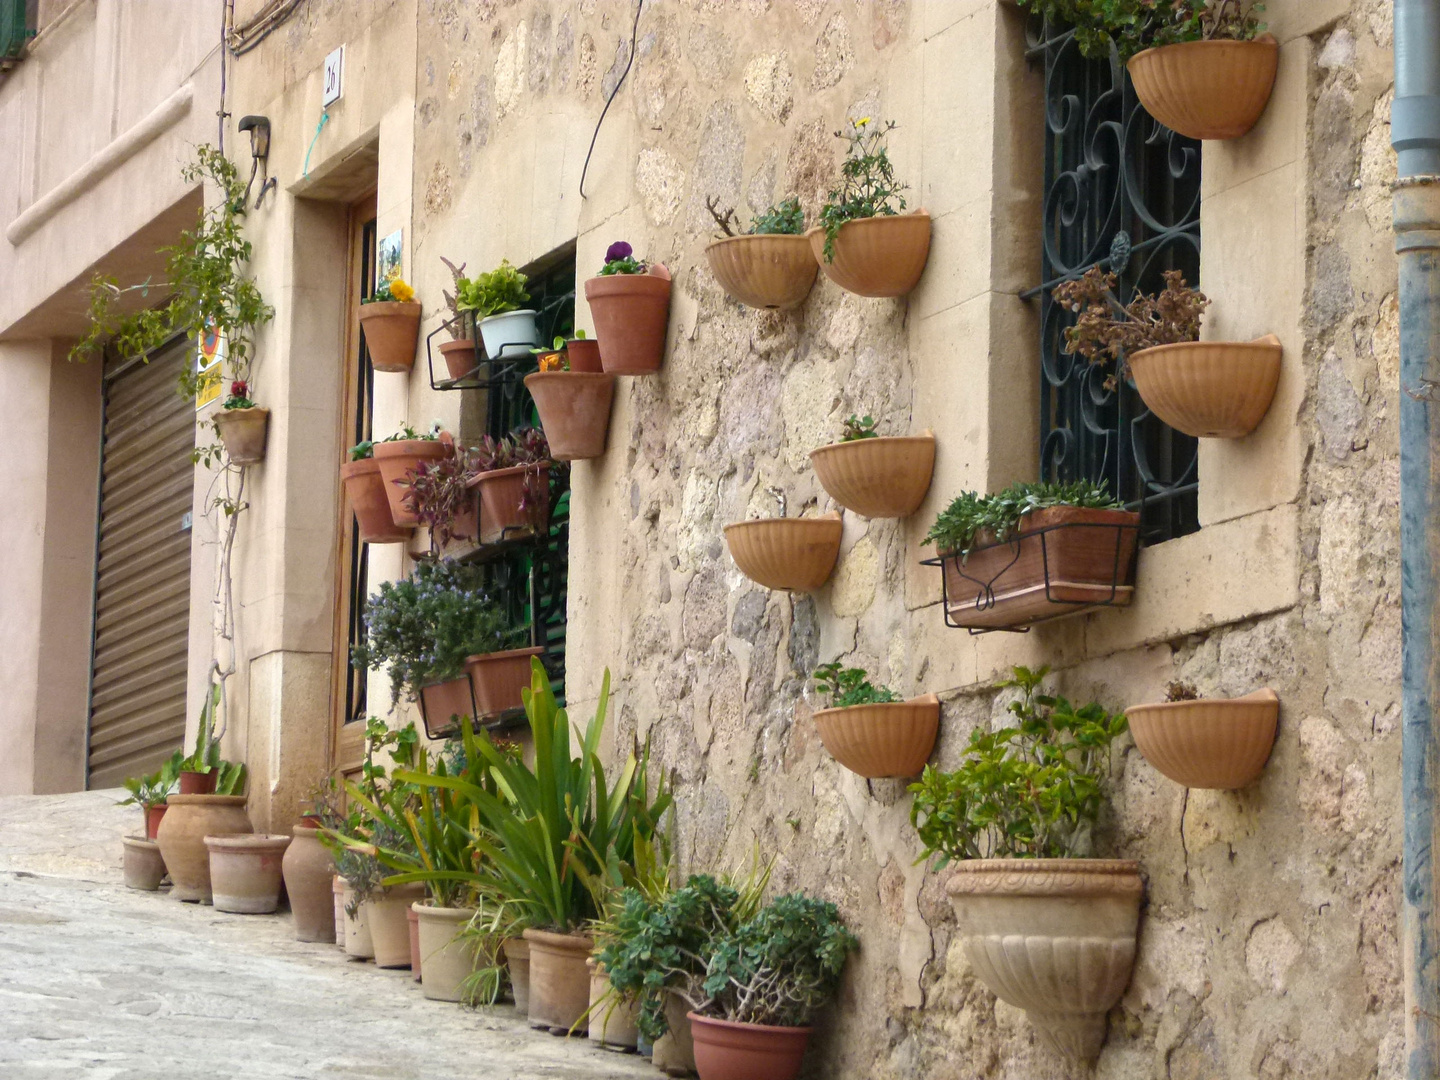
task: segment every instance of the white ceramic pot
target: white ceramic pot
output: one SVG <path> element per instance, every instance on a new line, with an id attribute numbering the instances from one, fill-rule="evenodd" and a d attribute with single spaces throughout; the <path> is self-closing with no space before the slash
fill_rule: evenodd
<path id="1" fill-rule="evenodd" d="M 478 324 L 486 354 L 489 358 L 513 357 L 527 355 L 531 348 L 540 344 L 535 311 L 528 308 L 485 317 Z"/>

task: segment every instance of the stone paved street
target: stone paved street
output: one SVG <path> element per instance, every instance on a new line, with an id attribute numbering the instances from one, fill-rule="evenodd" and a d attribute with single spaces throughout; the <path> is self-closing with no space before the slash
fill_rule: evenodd
<path id="1" fill-rule="evenodd" d="M 113 805 L 121 792 L 91 792 L 78 795 L 0 798 L 0 1076 L 7 1080 L 204 1080 L 360 1077 L 394 1080 L 531 1080 L 625 1080 L 660 1076 L 639 1058 L 593 1049 L 588 1042 L 532 1034 L 510 1007 L 473 1011 L 424 999 L 407 972 L 391 972 L 348 960 L 333 946 L 294 942 L 289 916 L 232 916 L 156 894 L 127 890 L 121 882 L 120 837 L 140 824 L 139 810 Z"/>

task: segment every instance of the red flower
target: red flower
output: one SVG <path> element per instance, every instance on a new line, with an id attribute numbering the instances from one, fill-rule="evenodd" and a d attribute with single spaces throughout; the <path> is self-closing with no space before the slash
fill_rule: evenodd
<path id="1" fill-rule="evenodd" d="M 231 396 L 239 398 L 248 398 L 248 385 L 246 381 L 242 380 L 234 380 L 231 386 Z"/>

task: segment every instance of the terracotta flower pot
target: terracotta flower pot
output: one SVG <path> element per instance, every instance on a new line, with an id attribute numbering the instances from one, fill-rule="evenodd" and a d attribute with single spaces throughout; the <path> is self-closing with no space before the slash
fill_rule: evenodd
<path id="1" fill-rule="evenodd" d="M 474 704 L 472 700 L 472 681 L 468 673 L 451 679 L 424 685 L 420 688 L 420 701 L 425 729 L 431 738 L 459 723 L 474 719 Z"/>
<path id="2" fill-rule="evenodd" d="M 451 452 L 449 447 L 440 439 L 408 439 L 375 443 L 374 457 L 378 464 L 393 523 L 398 526 L 416 526 L 419 522 L 418 517 L 403 504 L 408 489 L 397 482 L 412 479 L 421 460 L 439 460 Z"/>
<path id="3" fill-rule="evenodd" d="M 620 1049 L 635 1049 L 638 1041 L 638 1004 L 632 1001 L 622 1001 L 610 993 L 611 985 L 605 969 L 592 956 L 585 961 L 589 975 L 588 1039 L 600 1045 Z"/>
<path id="4" fill-rule="evenodd" d="M 486 317 L 480 320 L 478 325 L 487 356 L 497 359 L 529 355 L 530 349 L 541 344 L 536 324 L 536 312 L 531 309 L 520 309 Z"/>
<path id="5" fill-rule="evenodd" d="M 1139 913 L 1144 887 L 1137 862 L 1118 860 L 1061 859 L 993 859 L 962 861 L 946 883 L 974 973 L 999 998 L 1026 1011 L 1033 1025 L 1055 1050 L 1078 1063 L 1093 1062 L 1105 1040 L 1106 1014 L 1120 999 L 1130 979 L 1135 957 Z"/>
<path id="6" fill-rule="evenodd" d="M 423 884 L 416 883 L 389 887 L 375 893 L 367 903 L 368 919 L 376 966 L 383 968 L 396 969 L 411 967 L 411 956 L 407 913 L 415 902 L 424 899 L 425 891 Z"/>
<path id="7" fill-rule="evenodd" d="M 369 903 L 365 902 L 354 906 L 355 890 L 349 882 L 345 881 L 343 885 L 341 915 L 343 930 L 343 942 L 345 951 L 349 956 L 360 959 L 373 959 L 375 954 L 372 936 L 369 923 Z M 352 904 L 355 910 L 351 913 Z"/>
<path id="8" fill-rule="evenodd" d="M 838 557 L 842 533 L 841 519 L 838 513 L 814 518 L 781 518 L 753 520 L 726 525 L 724 531 L 732 559 L 748 578 L 767 588 L 807 591 L 819 588 L 829 579 Z"/>
<path id="9" fill-rule="evenodd" d="M 734 1022 L 705 1016 L 690 1012 L 696 1068 L 701 1080 L 791 1080 L 799 1074 L 812 1028 L 808 1027 L 782 1027 Z"/>
<path id="10" fill-rule="evenodd" d="M 146 838 L 153 841 L 157 836 L 159 827 L 167 808 L 167 803 L 161 803 L 157 805 L 145 807 Z"/>
<path id="11" fill-rule="evenodd" d="M 1182 43 L 1144 50 L 1131 58 L 1127 64 L 1138 99 L 1152 117 L 1179 134 L 1196 139 L 1220 140 L 1237 138 L 1249 132 L 1264 111 L 1272 92 L 1278 65 L 1279 44 L 1274 37 L 1266 33 L 1252 41 L 1211 40 Z"/>
<path id="12" fill-rule="evenodd" d="M 360 305 L 359 318 L 373 368 L 378 372 L 395 373 L 408 373 L 412 368 L 417 345 L 422 305 L 418 302 L 379 301 Z"/>
<path id="13" fill-rule="evenodd" d="M 605 452 L 616 378 L 609 374 L 572 372 L 538 372 L 527 375 L 524 381 L 535 403 L 552 456 L 561 461 L 591 459 L 602 456 Z"/>
<path id="14" fill-rule="evenodd" d="M 332 882 L 335 870 L 334 856 L 319 840 L 320 830 L 297 824 L 292 830 L 293 839 L 282 860 L 282 873 L 294 920 L 296 939 L 300 941 L 334 943 L 336 939 L 335 903 Z"/>
<path id="15" fill-rule="evenodd" d="M 818 226 L 806 232 L 815 259 L 828 278 L 847 291 L 866 297 L 898 297 L 909 293 L 917 284 L 927 263 L 931 237 L 931 218 L 922 211 L 917 213 L 856 219 L 841 225 L 833 245 L 834 259 L 827 262 L 824 255 L 825 230 Z"/>
<path id="16" fill-rule="evenodd" d="M 207 772 L 189 771 L 180 771 L 178 789 L 180 794 L 184 795 L 205 794 L 213 794 L 218 780 L 218 774 L 214 769 Z"/>
<path id="17" fill-rule="evenodd" d="M 1171 428 L 1196 437 L 1240 438 L 1251 433 L 1264 417 L 1271 405 L 1281 371 L 1282 347 L 1278 337 L 1268 335 L 1252 342 L 1204 342 L 1182 343 L 1140 350 L 1127 359 L 1135 385 L 1147 407 Z"/>
<path id="18" fill-rule="evenodd" d="M 474 970 L 475 954 L 472 945 L 456 936 L 474 914 L 474 909 L 456 909 L 439 907 L 418 901 L 414 906 L 419 918 L 419 931 L 422 968 L 422 992 L 425 997 L 433 1000 L 458 1001 L 462 998 L 464 982 Z"/>
<path id="19" fill-rule="evenodd" d="M 1018 532 L 1007 542 L 976 547 L 964 558 L 945 552 L 943 565 L 948 613 L 953 624 L 976 628 L 1015 627 L 1079 612 L 1100 603 L 1128 606 L 1133 597 L 1133 576 L 1140 515 L 1129 511 L 1053 506 L 1022 517 Z"/>
<path id="20" fill-rule="evenodd" d="M 542 530 L 549 524 L 549 464 L 519 466 L 480 473 L 467 481 L 467 486 L 476 489 L 479 495 L 479 533 L 481 543 L 491 543 Z"/>
<path id="21" fill-rule="evenodd" d="M 470 374 L 477 366 L 474 341 L 468 339 L 447 341 L 438 346 L 450 380 L 460 380 Z"/>
<path id="22" fill-rule="evenodd" d="M 250 408 L 217 410 L 213 418 L 220 438 L 232 463 L 238 465 L 260 464 L 265 458 L 266 440 L 270 409 L 256 406 Z"/>
<path id="23" fill-rule="evenodd" d="M 522 937 L 505 938 L 501 945 L 507 962 L 513 996 L 516 1008 L 521 1014 L 528 1015 L 530 995 L 530 944 Z"/>
<path id="24" fill-rule="evenodd" d="M 861 776 L 872 779 L 911 777 L 921 772 L 933 749 L 938 730 L 940 706 L 937 695 L 930 694 L 905 702 L 872 704 L 819 710 L 813 716 L 825 747 L 840 764 Z"/>
<path id="25" fill-rule="evenodd" d="M 209 850 L 213 900 L 216 910 L 244 914 L 265 914 L 277 911 L 282 878 L 282 859 L 292 839 L 288 835 L 248 834 L 237 835 L 207 835 L 204 840 Z"/>
<path id="26" fill-rule="evenodd" d="M 380 472 L 379 462 L 374 457 L 341 464 L 340 473 L 352 511 L 355 516 L 361 541 L 373 544 L 402 543 L 410 539 L 413 527 L 397 525 L 394 521 L 385 484 Z"/>
<path id="27" fill-rule="evenodd" d="M 531 658 L 543 655 L 543 647 L 529 647 L 467 657 L 466 666 L 480 717 L 493 716 L 509 709 L 523 707 L 521 690 L 531 685 Z"/>
<path id="28" fill-rule="evenodd" d="M 673 1076 L 692 1076 L 696 1070 L 695 1050 L 688 1004 L 682 997 L 672 992 L 666 992 L 663 1009 L 667 1024 L 667 1033 L 654 1043 L 652 1050 L 652 1063 L 659 1069 Z"/>
<path id="29" fill-rule="evenodd" d="M 759 234 L 728 237 L 707 245 L 705 252 L 715 279 L 727 293 L 742 304 L 765 309 L 784 309 L 796 306 L 803 302 L 812 289 L 818 270 L 808 239 L 802 235 Z"/>
<path id="30" fill-rule="evenodd" d="M 128 836 L 123 838 L 124 851 L 123 876 L 126 887 L 144 891 L 157 891 L 165 875 L 166 867 L 158 846 L 154 841 L 138 837 Z"/>
<path id="31" fill-rule="evenodd" d="M 246 800 L 244 796 L 204 794 L 174 794 L 168 798 L 168 808 L 157 833 L 157 842 L 174 886 L 173 895 L 183 901 L 210 903 L 212 899 L 209 852 L 205 842 L 205 836 L 254 832 L 245 810 Z"/>
<path id="32" fill-rule="evenodd" d="M 528 1015 L 531 1026 L 550 1030 L 553 1034 L 586 1033 L 585 1014 L 589 1004 L 589 975 L 585 963 L 593 948 L 593 938 L 579 934 L 564 934 L 527 928 L 522 935 L 530 945 L 530 979 Z"/>
<path id="33" fill-rule="evenodd" d="M 928 433 L 918 436 L 870 438 L 826 445 L 811 452 L 810 459 L 822 487 L 843 507 L 863 516 L 873 518 L 905 518 L 917 510 L 929 489 L 933 473 L 936 447 L 934 436 Z"/>
<path id="34" fill-rule="evenodd" d="M 604 372 L 598 340 L 593 338 L 567 340 L 567 354 L 571 373 L 583 373 L 598 374 Z"/>
<path id="35" fill-rule="evenodd" d="M 660 264 L 654 264 L 647 274 L 596 276 L 585 281 L 585 294 L 596 329 L 603 370 L 608 373 L 623 375 L 646 375 L 658 371 L 663 361 L 671 295 L 670 271 Z"/>
<path id="36" fill-rule="evenodd" d="M 413 981 L 422 981 L 422 969 L 419 930 L 419 916 L 413 903 L 406 911 L 410 951 L 410 965 Z"/>
<path id="37" fill-rule="evenodd" d="M 1279 698 L 1268 688 L 1240 698 L 1182 701 L 1133 706 L 1125 711 L 1139 752 L 1155 769 L 1176 782 L 1190 788 L 1229 790 L 1244 788 L 1258 779 L 1272 751 L 1278 720 Z"/>

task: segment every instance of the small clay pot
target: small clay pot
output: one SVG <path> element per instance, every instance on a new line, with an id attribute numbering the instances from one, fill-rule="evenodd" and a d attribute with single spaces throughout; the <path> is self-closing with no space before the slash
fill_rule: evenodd
<path id="1" fill-rule="evenodd" d="M 277 911 L 282 878 L 282 860 L 292 838 L 286 835 L 247 834 L 237 835 L 206 835 L 205 840 L 209 853 L 214 908 L 221 911 L 244 914 L 267 914 Z"/>
<path id="2" fill-rule="evenodd" d="M 605 453 L 616 378 L 609 374 L 572 371 L 538 372 L 527 375 L 524 381 L 533 398 L 553 458 L 565 461 L 598 458 Z"/>
<path id="3" fill-rule="evenodd" d="M 413 903 L 406 911 L 410 949 L 410 965 L 413 981 L 422 981 L 422 970 L 419 931 L 419 917 Z"/>
<path id="4" fill-rule="evenodd" d="M 442 343 L 438 347 L 451 380 L 460 380 L 469 375 L 477 366 L 474 340 L 462 339 Z"/>
<path id="5" fill-rule="evenodd" d="M 472 721 L 474 717 L 474 706 L 472 700 L 472 681 L 469 673 L 451 679 L 422 685 L 420 689 L 420 701 L 424 725 L 428 736 L 434 738 L 462 723 Z"/>
<path id="6" fill-rule="evenodd" d="M 605 968 L 593 956 L 585 960 L 590 982 L 588 1029 L 588 1040 L 607 1047 L 625 1050 L 636 1048 L 638 1040 L 638 1004 L 630 1000 L 621 1000 L 611 992 L 611 984 Z"/>
<path id="7" fill-rule="evenodd" d="M 412 369 L 416 350 L 422 309 L 419 302 L 379 301 L 360 305 L 359 319 L 374 371 L 390 373 L 408 373 Z"/>
<path id="8" fill-rule="evenodd" d="M 532 1027 L 547 1029 L 553 1034 L 585 1033 L 590 991 L 589 973 L 585 964 L 593 948 L 593 939 L 583 934 L 565 934 L 527 928 L 522 935 L 530 945 L 530 986 L 528 1016 Z"/>
<path id="9" fill-rule="evenodd" d="M 1272 35 L 1264 34 L 1251 41 L 1213 40 L 1187 42 L 1143 50 L 1126 63 L 1138 98 L 1152 117 L 1175 132 L 1193 139 L 1224 140 L 1237 138 L 1249 132 L 1263 112 L 1271 95 L 1278 67 L 1279 44 Z"/>
<path id="10" fill-rule="evenodd" d="M 940 707 L 938 696 L 931 694 L 905 702 L 881 703 L 819 710 L 813 716 L 824 746 L 840 764 L 859 775 L 870 779 L 912 777 L 922 771 L 933 749 L 938 730 Z"/>
<path id="11" fill-rule="evenodd" d="M 394 521 L 385 484 L 380 472 L 379 463 L 373 457 L 341 464 L 340 473 L 352 511 L 355 516 L 360 539 L 364 542 L 375 544 L 402 543 L 408 541 L 413 531 L 413 527 L 397 525 Z"/>
<path id="12" fill-rule="evenodd" d="M 450 445 L 439 439 L 406 439 L 375 443 L 373 453 L 378 465 L 392 519 L 395 525 L 412 527 L 419 524 L 418 516 L 404 505 L 404 501 L 409 489 L 396 481 L 413 479 L 419 462 L 426 460 L 437 460 L 451 453 Z"/>
<path id="13" fill-rule="evenodd" d="M 1278 336 L 1268 335 L 1251 342 L 1188 342 L 1143 349 L 1130 356 L 1127 361 L 1138 392 L 1147 407 L 1169 427 L 1195 437 L 1240 438 L 1253 432 L 1269 410 L 1279 380 L 1283 350 Z"/>
<path id="14" fill-rule="evenodd" d="M 827 445 L 811 452 L 810 460 L 823 487 L 840 505 L 853 512 L 869 518 L 904 518 L 914 513 L 925 498 L 932 480 L 936 447 L 934 436 L 928 432 L 919 436 L 866 438 Z"/>
<path id="15" fill-rule="evenodd" d="M 467 486 L 477 490 L 479 497 L 479 536 L 481 543 L 487 544 L 539 531 L 548 526 L 550 505 L 549 464 L 543 463 L 482 472 L 467 480 Z M 528 491 L 529 498 L 526 505 L 522 507 Z"/>
<path id="16" fill-rule="evenodd" d="M 1278 722 L 1279 698 L 1268 688 L 1240 698 L 1179 701 L 1133 706 L 1125 711 L 1137 748 L 1151 765 L 1168 778 L 1188 788 L 1234 790 L 1246 787 L 1258 779 L 1272 751 Z"/>
<path id="17" fill-rule="evenodd" d="M 282 873 L 293 916 L 296 939 L 300 941 L 334 943 L 336 939 L 336 926 L 334 896 L 332 885 L 335 871 L 334 855 L 319 841 L 320 830 L 302 825 L 295 825 L 292 830 L 293 839 L 282 860 Z"/>
<path id="18" fill-rule="evenodd" d="M 824 252 L 826 230 L 817 226 L 806 233 L 815 259 L 828 278 L 847 291 L 866 297 L 898 297 L 907 294 L 917 285 L 927 263 L 931 237 L 931 218 L 923 212 L 856 219 L 842 224 L 833 244 L 833 260 L 827 262 Z"/>
<path id="19" fill-rule="evenodd" d="M 727 237 L 711 243 L 704 249 L 712 272 L 720 285 L 733 299 L 752 307 L 766 309 L 783 309 L 795 307 L 804 301 L 812 289 L 818 270 L 808 239 L 803 235 L 757 234 Z"/>
<path id="20" fill-rule="evenodd" d="M 128 888 L 146 891 L 157 891 L 166 873 L 166 868 L 158 846 L 154 841 L 138 837 L 128 836 L 123 838 L 124 852 L 123 871 L 125 884 Z"/>
<path id="21" fill-rule="evenodd" d="M 643 375 L 657 373 L 663 361 L 671 296 L 671 281 L 668 269 L 661 264 L 653 264 L 646 274 L 617 274 L 586 279 L 585 293 L 596 329 L 603 370 L 616 375 Z"/>
<path id="22" fill-rule="evenodd" d="M 145 807 L 146 838 L 153 841 L 157 836 L 159 827 L 167 808 L 167 804 L 162 802 L 161 804 Z"/>
<path id="23" fill-rule="evenodd" d="M 375 953 L 369 922 L 369 902 L 359 904 L 355 910 L 355 914 L 351 915 L 349 910 L 356 892 L 348 881 L 343 884 L 341 915 L 344 931 L 343 935 L 345 951 L 349 956 L 360 959 L 374 959 Z"/>
<path id="24" fill-rule="evenodd" d="M 179 793 L 183 795 L 208 794 L 214 794 L 218 778 L 218 774 L 216 770 L 206 772 L 190 771 L 180 771 L 179 778 Z"/>
<path id="25" fill-rule="evenodd" d="M 507 963 L 514 1002 L 518 1012 L 528 1016 L 530 993 L 530 943 L 521 937 L 505 938 L 501 944 Z"/>
<path id="26" fill-rule="evenodd" d="M 578 339 L 568 339 L 566 347 L 570 373 L 583 373 L 598 374 L 604 372 L 598 340 L 592 338 Z"/>
<path id="27" fill-rule="evenodd" d="M 696 1068 L 701 1080 L 791 1080 L 799 1074 L 812 1028 L 808 1027 L 783 1027 L 733 1022 L 689 1012 L 688 1017 L 691 1023 Z"/>
<path id="28" fill-rule="evenodd" d="M 530 647 L 467 657 L 466 666 L 480 717 L 494 716 L 507 710 L 523 706 L 522 690 L 531 686 L 532 680 L 531 658 L 543 655 L 543 647 Z"/>
<path id="29" fill-rule="evenodd" d="M 457 936 L 474 914 L 474 909 L 443 908 L 418 901 L 414 906 L 419 918 L 419 932 L 422 967 L 422 994 L 430 1000 L 458 1001 L 462 998 L 464 982 L 474 970 L 475 954 L 472 945 Z"/>
<path id="30" fill-rule="evenodd" d="M 222 835 L 254 832 L 245 810 L 246 800 L 244 796 L 204 794 L 174 794 L 169 797 L 167 810 L 157 834 L 157 843 L 174 886 L 172 893 L 179 900 L 210 903 L 212 898 L 209 852 L 205 841 L 206 835 Z"/>
<path id="31" fill-rule="evenodd" d="M 842 532 L 841 516 L 837 513 L 814 518 L 781 518 L 753 520 L 726 525 L 724 530 L 728 547 L 735 563 L 748 578 L 767 588 L 803 591 L 818 589 L 829 579 L 838 558 Z"/>
<path id="32" fill-rule="evenodd" d="M 403 969 L 412 966 L 407 913 L 417 901 L 425 898 L 424 884 L 413 883 L 386 888 L 373 894 L 367 903 L 369 924 L 376 966 L 389 969 Z"/>
<path id="33" fill-rule="evenodd" d="M 213 416 L 219 437 L 224 446 L 232 464 L 247 465 L 260 463 L 265 459 L 266 440 L 270 410 L 263 407 L 256 406 L 242 409 L 218 409 Z"/>

